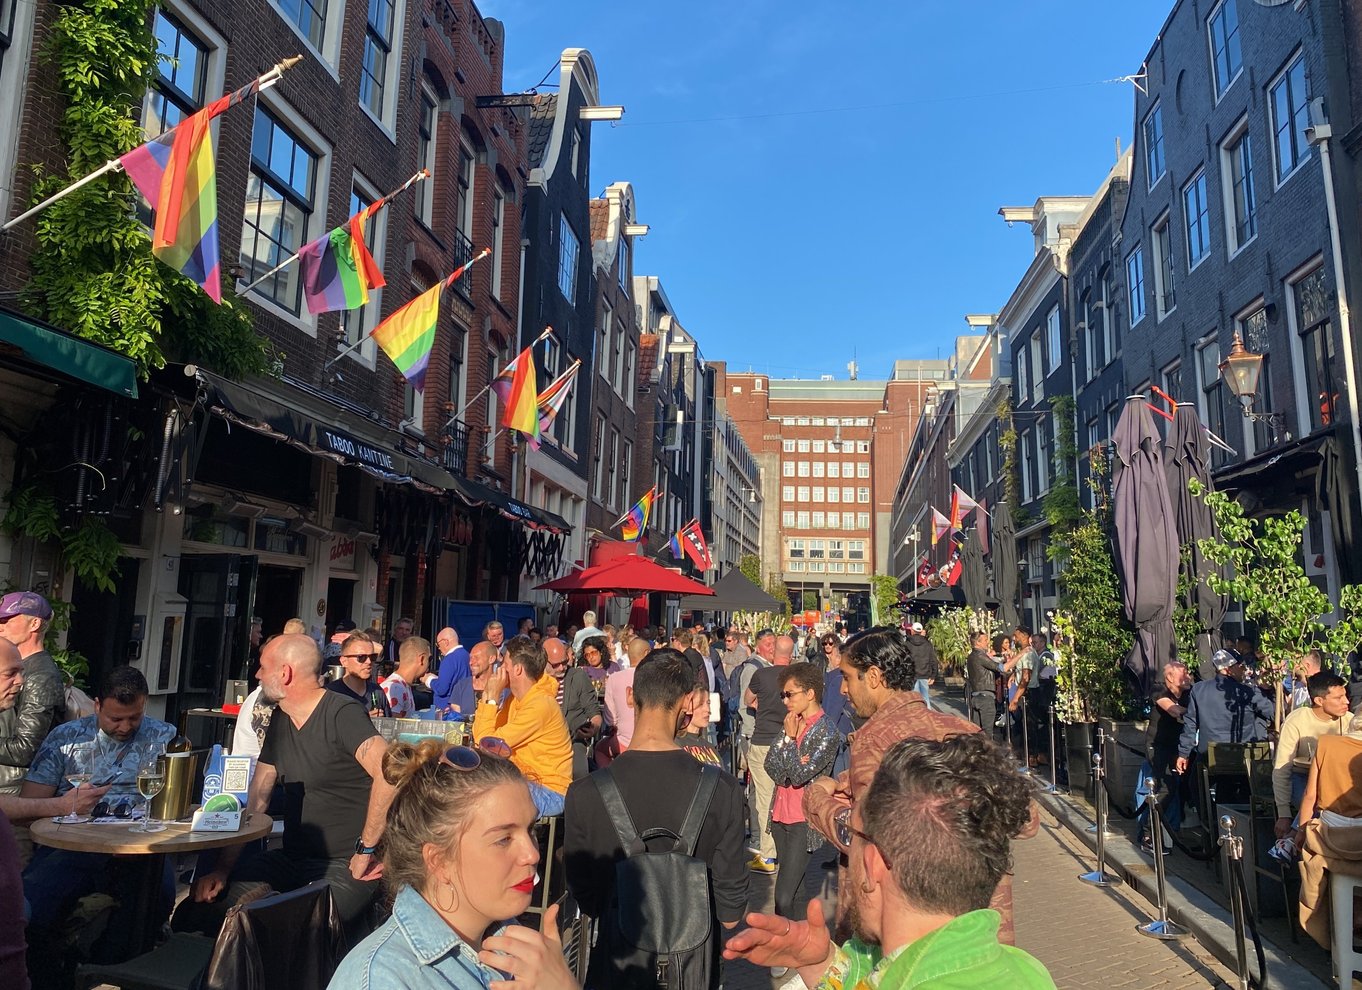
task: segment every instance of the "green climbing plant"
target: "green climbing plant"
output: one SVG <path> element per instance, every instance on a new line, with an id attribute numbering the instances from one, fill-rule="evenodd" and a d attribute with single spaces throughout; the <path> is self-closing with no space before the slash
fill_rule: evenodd
<path id="1" fill-rule="evenodd" d="M 100 517 L 86 516 L 73 525 L 64 524 L 54 497 L 30 482 L 12 491 L 7 510 L 0 525 L 12 537 L 24 536 L 40 543 L 52 543 L 60 546 L 63 563 L 72 569 L 77 579 L 89 587 L 106 592 L 115 592 L 121 546 L 117 538 Z"/>
<path id="2" fill-rule="evenodd" d="M 34 221 L 37 246 L 30 259 L 31 275 L 22 297 L 25 309 L 75 334 L 108 347 L 135 360 L 142 374 L 163 365 L 168 357 L 203 363 L 230 377 L 265 373 L 271 366 L 270 343 L 253 332 L 250 312 L 228 292 L 219 307 L 191 280 L 154 259 L 130 180 L 118 173 L 102 177 L 43 211 Z M 76 0 L 59 6 L 43 56 L 54 69 L 55 85 L 63 108 L 59 131 L 66 153 L 66 168 L 54 174 L 35 167 L 34 201 L 46 198 L 143 141 L 138 109 L 158 69 L 159 58 L 149 21 L 156 0 Z"/>
<path id="3" fill-rule="evenodd" d="M 1002 451 L 1001 472 L 1004 496 L 1014 517 L 1014 521 L 1020 522 L 1026 515 L 1020 508 L 1020 481 L 1017 448 L 1018 444 L 1018 434 L 1013 421 L 1011 404 L 1006 398 L 999 402 L 996 413 L 999 424 L 999 445 Z"/>
<path id="4" fill-rule="evenodd" d="M 761 566 L 760 557 L 756 554 L 743 554 L 740 558 L 738 564 L 739 571 L 750 581 L 758 587 L 762 587 Z"/>
<path id="5" fill-rule="evenodd" d="M 871 590 L 875 610 L 874 614 L 880 624 L 896 624 L 898 620 L 898 613 L 893 607 L 899 601 L 899 590 L 897 581 L 893 576 L 882 574 L 876 574 L 871 576 Z"/>
<path id="6" fill-rule="evenodd" d="M 1059 531 L 1067 530 L 1078 524 L 1082 517 L 1077 481 L 1074 475 L 1077 449 L 1074 437 L 1076 405 L 1072 396 L 1062 395 L 1051 399 L 1052 413 L 1056 418 L 1057 438 L 1053 483 L 1042 502 L 1043 513 L 1052 530 Z M 1055 545 L 1052 541 L 1047 551 L 1054 557 Z"/>

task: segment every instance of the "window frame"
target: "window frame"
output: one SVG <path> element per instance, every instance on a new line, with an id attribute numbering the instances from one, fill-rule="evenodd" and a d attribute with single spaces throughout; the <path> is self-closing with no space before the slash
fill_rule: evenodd
<path id="1" fill-rule="evenodd" d="M 558 264 L 557 279 L 558 288 L 566 301 L 571 305 L 576 306 L 576 292 L 580 266 L 580 239 L 567 216 L 565 211 L 560 211 Z M 570 265 L 568 261 L 569 252 L 571 256 Z"/>
<path id="2" fill-rule="evenodd" d="M 381 316 L 383 287 L 369 289 L 369 302 L 357 310 L 341 313 L 339 325 L 343 336 L 337 346 L 350 347 L 363 335 L 363 343 L 357 348 L 349 351 L 345 356 L 372 370 L 376 367 L 377 347 L 370 333 Z M 387 233 L 387 210 L 383 208 L 370 217 L 367 232 L 372 243 L 367 245 L 380 271 L 384 270 L 386 259 Z M 381 198 L 382 193 L 359 172 L 355 171 L 352 176 L 350 206 L 350 215 Z M 353 313 L 359 313 L 359 318 L 352 335 L 349 317 Z"/>
<path id="3" fill-rule="evenodd" d="M 1220 143 L 1221 181 L 1227 258 L 1232 259 L 1258 237 L 1257 219 L 1258 207 L 1253 156 L 1253 144 L 1246 113 L 1230 130 Z M 1241 223 L 1239 215 L 1239 189 L 1241 180 L 1245 191 L 1246 222 L 1250 232 L 1247 237 L 1241 238 Z M 1237 171 L 1242 174 L 1236 179 Z"/>
<path id="4" fill-rule="evenodd" d="M 1127 304 L 1129 312 L 1130 324 L 1133 327 L 1146 317 L 1148 310 L 1146 294 L 1147 281 L 1143 253 L 1143 244 L 1137 244 L 1125 257 L 1125 269 L 1127 289 Z M 1131 261 L 1138 262 L 1139 279 L 1131 279 Z M 1136 316 L 1136 304 L 1138 300 L 1138 312 Z"/>
<path id="5" fill-rule="evenodd" d="M 1144 143 L 1144 158 L 1147 174 L 1147 188 L 1152 191 L 1167 173 L 1167 169 L 1163 128 L 1161 114 L 1161 101 L 1156 99 L 1141 121 L 1141 133 Z M 1150 136 L 1150 122 L 1155 123 L 1157 135 L 1153 140 Z M 1154 156 L 1156 155 L 1159 169 L 1156 175 L 1153 170 Z"/>
<path id="6" fill-rule="evenodd" d="M 1212 9 L 1206 20 L 1208 45 L 1215 102 L 1219 102 L 1234 84 L 1243 74 L 1243 59 L 1241 31 L 1238 16 L 1237 6 L 1234 0 L 1221 0 Z M 1232 15 L 1234 20 L 1233 30 L 1225 35 L 1225 50 L 1228 57 L 1231 41 L 1238 49 L 1238 64 L 1231 73 L 1228 81 L 1222 81 L 1220 74 L 1221 67 L 1216 47 L 1215 31 L 1217 19 L 1228 11 Z"/>
<path id="7" fill-rule="evenodd" d="M 1063 346 L 1060 307 L 1057 302 L 1046 315 L 1046 337 L 1049 360 L 1050 364 L 1047 375 L 1055 372 L 1063 363 Z"/>
<path id="8" fill-rule="evenodd" d="M 1184 219 L 1184 244 L 1187 254 L 1187 273 L 1192 272 L 1204 262 L 1212 250 L 1208 195 L 1207 172 L 1203 164 L 1182 187 L 1182 200 Z M 1194 254 L 1194 230 L 1197 234 L 1195 242 L 1201 244 L 1200 254 Z"/>
<path id="9" fill-rule="evenodd" d="M 429 172 L 429 177 L 415 186 L 413 209 L 415 218 L 430 232 L 434 230 L 435 186 L 438 163 L 439 120 L 441 113 L 441 101 L 438 94 L 428 80 L 423 78 L 419 89 L 417 126 L 418 146 L 418 164 Z"/>
<path id="10" fill-rule="evenodd" d="M 1313 149 L 1305 138 L 1305 127 L 1297 131 L 1293 128 L 1301 111 L 1305 116 L 1305 125 L 1309 127 L 1309 109 L 1310 87 L 1305 65 L 1303 49 L 1298 49 L 1286 61 L 1283 67 L 1268 83 L 1265 89 L 1270 134 L 1272 138 L 1275 184 L 1274 188 L 1279 188 L 1306 165 L 1312 156 Z M 1290 131 L 1294 149 L 1297 155 L 1290 168 L 1283 172 L 1280 154 L 1280 132 L 1278 123 L 1276 91 L 1281 84 L 1290 84 L 1291 73 L 1298 65 L 1301 70 L 1301 80 L 1305 90 L 1304 99 L 1297 108 L 1287 107 L 1292 117 Z M 1301 147 L 1294 147 L 1296 140 L 1301 142 Z"/>
<path id="11" fill-rule="evenodd" d="M 359 105 L 391 140 L 396 143 L 395 126 L 396 108 L 402 61 L 402 45 L 406 5 L 398 0 L 368 0 L 365 17 L 365 28 L 361 51 L 358 92 Z M 368 58 L 371 42 L 383 51 L 382 79 L 377 79 L 369 69 Z M 374 5 L 387 5 L 389 10 L 388 38 L 383 38 L 380 33 L 381 28 L 372 21 Z M 365 98 L 365 79 L 373 80 L 373 84 L 380 87 L 379 106 L 376 111 Z"/>
<path id="12" fill-rule="evenodd" d="M 1154 293 L 1156 322 L 1162 322 L 1177 309 L 1176 294 L 1175 260 L 1172 249 L 1171 228 L 1171 211 L 1165 210 L 1150 227 L 1152 252 L 1156 258 Z M 1172 305 L 1165 307 L 1165 300 L 1171 297 Z"/>

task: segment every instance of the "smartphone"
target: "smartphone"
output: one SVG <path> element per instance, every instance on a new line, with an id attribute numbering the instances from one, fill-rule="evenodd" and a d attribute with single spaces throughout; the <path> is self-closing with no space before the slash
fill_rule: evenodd
<path id="1" fill-rule="evenodd" d="M 560 939 L 566 940 L 568 930 L 573 927 L 581 916 L 580 908 L 574 897 L 569 896 L 562 899 L 559 903 L 559 914 L 557 920 L 557 925 Z"/>

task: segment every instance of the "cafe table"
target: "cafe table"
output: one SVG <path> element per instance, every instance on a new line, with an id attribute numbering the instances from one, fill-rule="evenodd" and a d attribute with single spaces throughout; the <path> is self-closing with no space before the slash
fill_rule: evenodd
<path id="1" fill-rule="evenodd" d="M 155 908 L 160 894 L 164 856 L 199 852 L 243 844 L 270 836 L 274 820 L 264 813 L 243 814 L 242 828 L 233 832 L 191 832 L 189 821 L 168 821 L 164 831 L 145 833 L 131 831 L 129 823 L 92 823 L 62 824 L 45 817 L 30 824 L 31 839 L 37 844 L 69 851 L 136 857 L 137 880 L 131 907 L 141 921 L 137 944 L 129 946 L 129 959 L 153 948 L 160 933 L 161 921 Z"/>

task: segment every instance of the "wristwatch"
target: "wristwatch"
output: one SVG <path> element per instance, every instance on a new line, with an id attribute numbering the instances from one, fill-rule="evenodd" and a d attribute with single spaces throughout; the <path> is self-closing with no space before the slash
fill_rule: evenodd
<path id="1" fill-rule="evenodd" d="M 356 841 L 355 846 L 355 854 L 371 856 L 377 851 L 377 845 L 370 846 L 365 844 L 361 835 Z"/>

